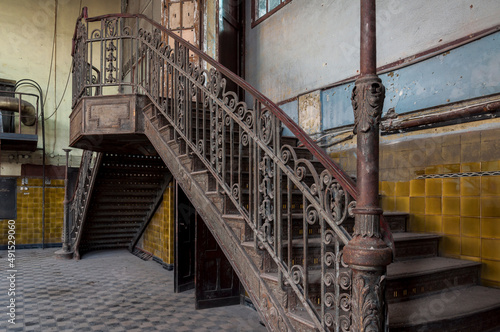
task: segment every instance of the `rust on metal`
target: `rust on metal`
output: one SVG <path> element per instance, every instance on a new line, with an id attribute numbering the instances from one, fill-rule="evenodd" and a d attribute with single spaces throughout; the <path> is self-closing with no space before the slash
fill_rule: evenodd
<path id="1" fill-rule="evenodd" d="M 489 101 L 476 105 L 472 105 L 435 114 L 423 115 L 417 118 L 410 119 L 406 120 L 390 119 L 382 123 L 382 127 L 384 131 L 392 131 L 440 123 L 443 122 L 466 118 L 500 111 L 500 101 Z"/>
<path id="2" fill-rule="evenodd" d="M 253 240 L 254 246 L 264 252 L 263 269 L 275 272 L 280 285 L 287 290 L 318 330 L 327 331 L 333 326 L 349 320 L 348 305 L 339 312 L 331 305 L 350 295 L 351 287 L 337 285 L 341 282 L 351 283 L 349 268 L 339 261 L 343 247 L 352 237 L 352 212 L 357 194 L 353 180 L 339 168 L 313 140 L 278 107 L 242 79 L 175 34 L 141 15 L 118 14 L 89 18 L 81 17 L 77 23 L 74 52 L 73 99 L 74 110 L 71 116 L 71 141 L 79 143 L 86 134 L 100 134 L 104 140 L 125 130 L 133 116 L 144 120 L 144 133 L 155 131 L 168 142 L 177 142 L 178 161 L 191 170 L 172 171 L 189 197 L 199 184 L 206 185 L 205 192 L 223 192 L 221 213 L 237 213 L 245 224 L 246 238 Z M 128 96 L 105 96 L 111 87 L 146 96 L 151 104 L 134 109 L 115 105 L 115 101 Z M 279 330 L 290 325 L 277 300 L 258 304 L 273 325 Z M 195 181 L 191 172 L 204 169 L 209 179 Z M 287 126 L 297 138 L 281 138 L 281 126 Z M 232 255 L 233 248 L 228 253 L 236 271 L 246 270 Z M 81 236 L 73 232 L 73 247 L 78 248 Z M 212 201 L 206 196 L 198 199 L 208 204 L 221 204 L 219 200 Z M 72 229 L 84 227 L 84 219 L 79 218 Z M 125 19 L 136 18 L 135 27 L 127 26 Z M 163 43 L 165 35 L 174 41 L 173 45 Z M 129 42 L 127 54 L 122 46 Z M 87 157 L 83 169 L 89 168 Z M 239 91 L 244 91 L 245 99 L 241 98 Z M 94 181 L 95 175 L 83 181 Z M 299 139 L 304 146 L 297 146 Z M 246 277 L 240 273 L 240 280 Z"/>
<path id="3" fill-rule="evenodd" d="M 357 184 L 359 193 L 356 208 L 354 209 L 355 221 L 353 237 L 344 250 L 344 260 L 352 270 L 352 328 L 356 331 L 384 331 L 386 320 L 385 289 L 386 267 L 392 260 L 392 252 L 385 242 L 380 225 L 382 211 L 379 206 L 378 188 L 379 184 L 379 128 L 385 95 L 385 88 L 376 73 L 376 0 L 361 0 L 361 25 L 360 76 L 356 81 L 352 94 L 352 103 L 355 117 L 354 132 L 357 136 Z"/>
<path id="4" fill-rule="evenodd" d="M 10 92 L 19 95 L 18 98 L 6 96 L 0 96 L 0 110 L 12 111 L 18 113 L 22 123 L 27 126 L 33 126 L 36 124 L 37 114 L 37 107 L 25 100 L 22 100 L 23 95 L 36 96 L 29 94 L 14 92 Z"/>

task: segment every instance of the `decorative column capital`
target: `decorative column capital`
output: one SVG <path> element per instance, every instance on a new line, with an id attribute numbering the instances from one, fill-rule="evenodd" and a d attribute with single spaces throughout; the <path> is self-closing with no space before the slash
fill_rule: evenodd
<path id="1" fill-rule="evenodd" d="M 351 100 L 354 112 L 355 121 L 353 131 L 356 135 L 359 130 L 365 133 L 376 127 L 378 134 L 378 127 L 380 122 L 385 96 L 385 88 L 380 78 L 375 75 L 365 75 L 356 80 L 354 88 L 352 92 Z"/>

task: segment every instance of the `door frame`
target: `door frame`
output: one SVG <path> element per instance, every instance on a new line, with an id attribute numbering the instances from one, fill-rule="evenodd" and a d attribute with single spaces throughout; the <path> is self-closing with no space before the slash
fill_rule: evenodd
<path id="1" fill-rule="evenodd" d="M 189 199 L 177 182 L 174 179 L 174 205 L 173 209 L 174 215 L 173 232 L 174 236 L 174 247 L 173 245 L 174 253 L 174 292 L 177 293 L 183 292 L 195 288 L 195 284 L 196 252 L 195 242 L 196 222 L 190 223 L 189 227 L 192 229 L 188 230 L 193 232 L 192 245 L 192 249 L 191 247 L 193 257 L 192 258 L 192 281 L 187 283 L 179 284 L 180 280 L 179 275 L 181 269 L 179 267 L 181 263 L 180 261 L 179 238 L 179 229 L 178 225 L 179 221 L 179 191 L 182 191 L 184 196 L 186 197 L 187 203 L 191 205 L 193 209 L 195 214 L 196 214 L 196 210 L 189 200 Z M 195 217 L 194 221 L 196 220 L 196 216 Z"/>
<path id="2" fill-rule="evenodd" d="M 246 15 L 246 0 L 236 0 L 239 4 L 239 11 L 240 19 L 238 23 L 240 24 L 240 31 L 238 46 L 238 71 L 240 71 L 235 73 L 244 79 L 245 77 L 245 49 Z M 217 61 L 220 62 L 221 56 L 220 57 L 221 51 L 220 42 L 219 38 L 220 34 L 220 25 L 221 19 L 220 14 L 221 4 L 224 1 L 232 1 L 230 0 L 217 0 L 216 17 L 217 26 L 216 24 L 217 42 L 216 50 L 217 56 Z M 204 2 L 207 0 L 201 0 Z"/>

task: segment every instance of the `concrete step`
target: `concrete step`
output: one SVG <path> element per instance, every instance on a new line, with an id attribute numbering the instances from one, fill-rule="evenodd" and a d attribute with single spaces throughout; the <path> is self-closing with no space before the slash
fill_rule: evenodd
<path id="1" fill-rule="evenodd" d="M 400 261 L 419 258 L 436 257 L 438 254 L 438 247 L 441 236 L 436 234 L 418 233 L 410 233 L 406 232 L 404 233 L 393 233 L 394 242 L 395 242 L 396 255 L 395 260 Z"/>
<path id="2" fill-rule="evenodd" d="M 407 300 L 432 294 L 447 289 L 458 287 L 476 285 L 479 281 L 480 263 L 464 260 L 439 257 L 432 257 L 398 262 L 389 265 L 387 269 L 386 297 L 387 301 L 392 302 Z"/>
<path id="3" fill-rule="evenodd" d="M 472 287 L 453 289 L 445 289 L 436 294 L 413 300 L 389 304 L 389 329 L 392 332 L 409 331 L 424 331 L 428 332 L 437 331 L 486 331 L 500 326 L 500 290 L 496 289 L 478 286 L 470 286 Z"/>
<path id="4" fill-rule="evenodd" d="M 407 228 L 407 223 L 409 216 L 410 215 L 406 212 L 384 212 L 383 215 L 386 222 L 387 222 L 392 233 L 397 233 L 406 232 Z"/>

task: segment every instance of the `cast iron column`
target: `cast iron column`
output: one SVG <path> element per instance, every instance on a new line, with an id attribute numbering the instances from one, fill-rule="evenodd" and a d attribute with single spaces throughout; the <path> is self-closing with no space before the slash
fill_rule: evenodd
<path id="1" fill-rule="evenodd" d="M 57 251 L 56 252 L 56 256 L 62 258 L 72 258 L 72 252 L 70 251 L 69 238 L 69 231 L 70 227 L 69 222 L 70 222 L 69 217 L 69 199 L 70 201 L 68 186 L 68 179 L 69 157 L 69 153 L 72 149 L 62 149 L 66 154 L 65 183 L 64 181 L 65 186 L 64 207 L 63 232 L 62 230 L 62 249 Z"/>
<path id="2" fill-rule="evenodd" d="M 344 249 L 344 260 L 352 270 L 352 296 L 351 300 L 352 320 L 352 331 L 386 331 L 385 283 L 386 267 L 391 261 L 392 255 L 391 250 L 382 239 L 380 228 L 380 216 L 382 212 L 378 202 L 379 168 L 379 125 L 385 94 L 385 89 L 376 73 L 376 29 L 375 0 L 361 0 L 361 26 L 360 75 L 356 82 L 352 95 L 352 102 L 355 118 L 354 132 L 357 136 L 357 180 L 358 198 L 355 212 L 355 224 L 353 238 Z"/>

